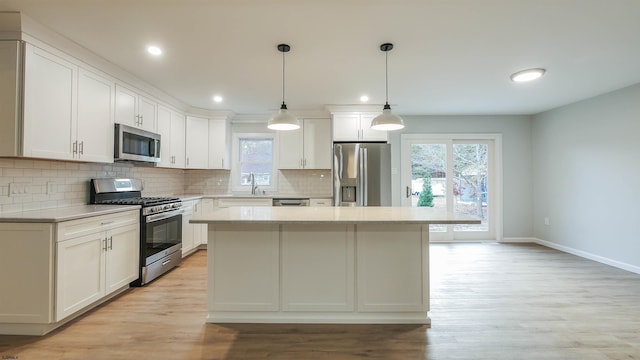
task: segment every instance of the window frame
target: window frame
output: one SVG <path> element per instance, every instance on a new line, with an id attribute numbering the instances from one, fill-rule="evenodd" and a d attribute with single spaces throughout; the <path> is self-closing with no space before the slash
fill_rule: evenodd
<path id="1" fill-rule="evenodd" d="M 271 167 L 272 181 L 270 186 L 259 185 L 257 190 L 261 193 L 264 191 L 274 192 L 277 188 L 277 161 L 276 156 L 278 148 L 276 134 L 268 132 L 261 133 L 257 132 L 246 132 L 244 133 L 234 133 L 232 136 L 232 162 L 233 164 L 230 179 L 230 187 L 232 192 L 251 194 L 251 185 L 240 185 L 241 175 L 240 150 L 240 139 L 270 139 L 272 143 L 272 156 Z"/>

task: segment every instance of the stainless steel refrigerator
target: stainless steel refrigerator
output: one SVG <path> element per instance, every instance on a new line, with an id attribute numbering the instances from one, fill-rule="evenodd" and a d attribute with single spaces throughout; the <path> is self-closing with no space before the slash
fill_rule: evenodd
<path id="1" fill-rule="evenodd" d="M 391 206 L 391 180 L 390 145 L 385 143 L 334 143 L 333 151 L 334 161 L 334 206 Z"/>

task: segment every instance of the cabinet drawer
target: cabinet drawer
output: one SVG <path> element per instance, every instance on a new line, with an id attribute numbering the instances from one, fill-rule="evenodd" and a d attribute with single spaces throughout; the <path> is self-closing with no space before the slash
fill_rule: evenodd
<path id="1" fill-rule="evenodd" d="M 57 240 L 58 242 L 67 240 L 93 233 L 108 230 L 127 225 L 139 223 L 139 210 L 131 210 L 125 212 L 110 214 L 63 222 L 59 223 L 57 226 Z"/>
<path id="2" fill-rule="evenodd" d="M 332 199 L 312 199 L 314 198 L 310 199 L 310 206 L 314 206 L 318 207 L 323 206 L 332 206 Z"/>

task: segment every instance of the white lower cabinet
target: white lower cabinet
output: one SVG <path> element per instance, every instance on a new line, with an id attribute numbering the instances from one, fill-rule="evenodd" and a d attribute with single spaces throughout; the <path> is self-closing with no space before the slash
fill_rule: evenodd
<path id="1" fill-rule="evenodd" d="M 42 335 L 65 323 L 69 319 L 108 299 L 109 295 L 128 287 L 130 283 L 138 278 L 139 268 L 139 210 L 131 210 L 123 212 L 55 223 L 0 223 L 0 290 L 12 296 L 0 298 L 0 334 L 25 335 Z"/>
<path id="2" fill-rule="evenodd" d="M 137 279 L 139 274 L 139 250 L 140 244 L 139 235 L 138 212 L 136 211 L 129 215 L 118 217 L 102 217 L 95 219 L 71 221 L 61 226 L 58 230 L 56 280 L 57 284 L 56 307 L 56 321 L 59 321 L 81 309 L 123 287 L 127 286 L 132 281 Z M 67 226 L 80 228 L 86 226 L 87 231 L 95 231 L 90 234 L 67 238 L 63 233 Z"/>
<path id="3" fill-rule="evenodd" d="M 182 218 L 182 255 L 184 256 L 193 250 L 194 246 L 194 225 L 189 223 L 189 222 L 194 215 L 194 201 L 182 201 L 182 207 L 183 211 Z"/>
<path id="4" fill-rule="evenodd" d="M 193 216 L 197 216 L 214 210 L 214 199 L 209 198 L 207 199 L 202 199 L 183 201 L 182 204 L 183 213 L 182 248 L 182 252 L 183 256 L 188 255 L 200 247 L 200 245 L 207 244 L 207 233 L 208 229 L 206 224 L 190 224 L 189 222 Z"/>

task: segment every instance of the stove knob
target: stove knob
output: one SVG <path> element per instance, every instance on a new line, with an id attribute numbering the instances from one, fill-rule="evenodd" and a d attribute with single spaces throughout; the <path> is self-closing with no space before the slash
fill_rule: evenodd
<path id="1" fill-rule="evenodd" d="M 172 208 L 170 204 L 166 205 L 164 205 L 163 209 L 166 210 L 170 210 Z"/>

